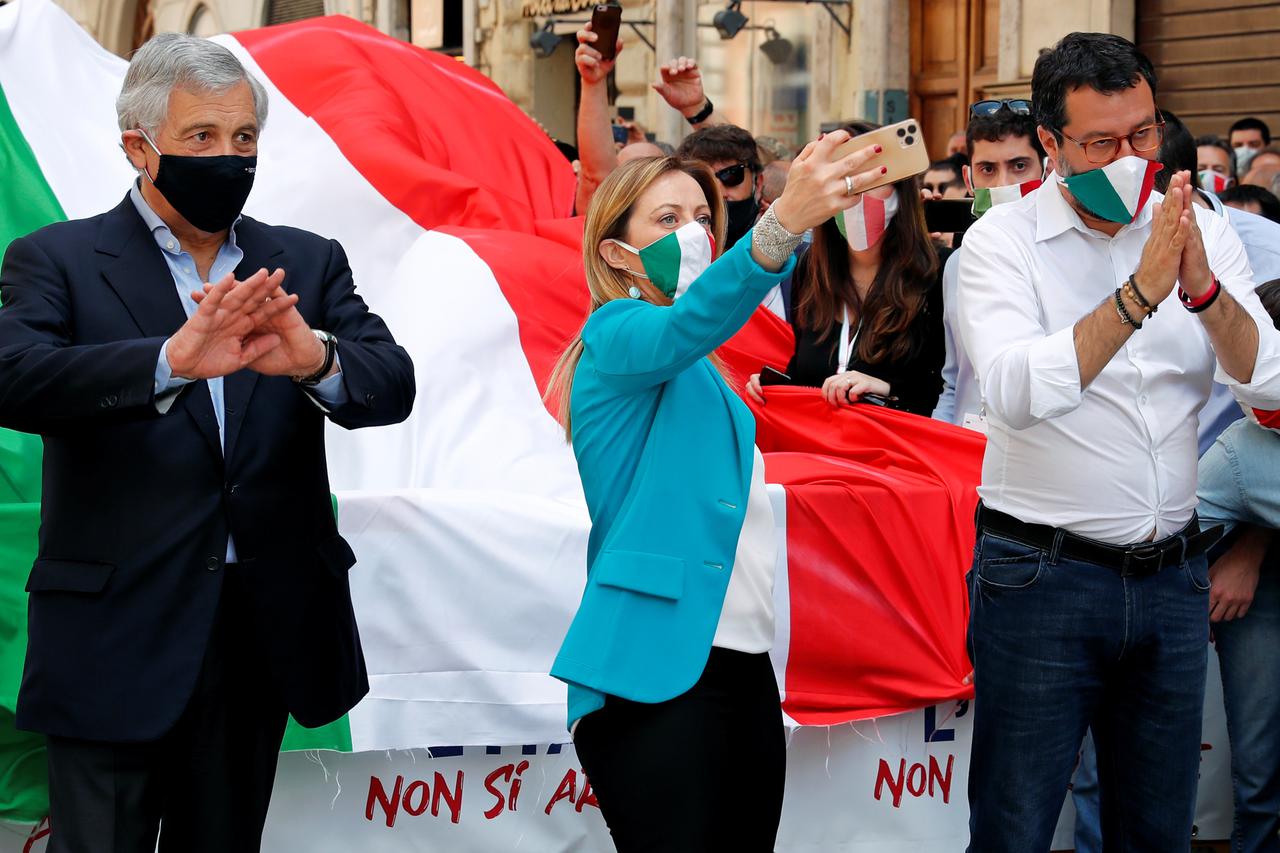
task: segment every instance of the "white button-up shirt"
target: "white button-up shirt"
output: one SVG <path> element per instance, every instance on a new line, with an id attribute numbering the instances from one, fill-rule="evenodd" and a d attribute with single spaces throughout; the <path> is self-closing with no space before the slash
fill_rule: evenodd
<path id="1" fill-rule="evenodd" d="M 1251 384 L 1239 384 L 1219 367 L 1202 321 L 1179 304 L 1175 290 L 1129 339 L 1088 388 L 1081 389 L 1073 326 L 1106 299 L 1136 270 L 1149 233 L 1157 192 L 1135 221 L 1111 237 L 1087 227 L 1063 197 L 1055 175 L 1040 189 L 1020 201 L 992 208 L 966 235 L 958 283 L 959 335 L 973 364 L 990 421 L 980 495 L 986 505 L 1031 523 L 1046 524 L 1116 545 L 1172 535 L 1190 520 L 1196 507 L 1197 417 L 1216 377 L 1245 404 L 1265 409 L 1280 408 L 1280 337 L 1253 291 L 1253 277 L 1241 242 L 1224 218 L 1200 207 L 1194 208 L 1212 270 L 1229 293 L 1251 314 L 1259 328 L 1259 347 Z"/>

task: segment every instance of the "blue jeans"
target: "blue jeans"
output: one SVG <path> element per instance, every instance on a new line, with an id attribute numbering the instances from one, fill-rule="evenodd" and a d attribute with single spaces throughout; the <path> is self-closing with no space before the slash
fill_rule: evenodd
<path id="1" fill-rule="evenodd" d="M 1079 762 L 1072 780 L 1072 799 L 1075 810 L 1073 841 L 1074 853 L 1102 853 L 1101 824 L 1099 801 L 1099 789 L 1096 752 L 1091 733 L 1085 737 L 1081 748 Z"/>
<path id="2" fill-rule="evenodd" d="M 1232 850 L 1236 853 L 1280 853 L 1280 707 L 1280 559 L 1280 548 L 1273 547 L 1262 567 L 1253 604 L 1244 618 L 1216 624 L 1214 631 L 1221 669 L 1231 757 L 1234 807 Z M 1200 462 L 1199 476 L 1200 513 L 1208 520 L 1225 523 L 1244 522 L 1272 528 L 1280 527 L 1280 434 L 1241 420 L 1224 431 Z"/>
<path id="3" fill-rule="evenodd" d="M 1085 732 L 1092 723 L 1098 758 L 1103 839 L 1106 850 L 1163 853 L 1189 849 L 1195 804 L 1208 643 L 1208 565 L 1203 555 L 1146 577 L 1123 578 L 1110 568 L 1071 559 L 979 530 L 973 567 L 968 577 L 971 611 L 968 642 L 975 669 L 975 713 L 969 785 L 971 853 L 1046 853 Z"/>

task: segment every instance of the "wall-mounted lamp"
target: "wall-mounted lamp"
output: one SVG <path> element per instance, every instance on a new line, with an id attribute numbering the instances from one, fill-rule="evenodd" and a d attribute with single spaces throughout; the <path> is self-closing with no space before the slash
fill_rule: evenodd
<path id="1" fill-rule="evenodd" d="M 718 32 L 722 40 L 728 40 L 734 38 L 740 30 L 747 25 L 749 18 L 740 11 L 740 0 L 731 0 L 724 10 L 717 11 L 713 17 L 713 26 Z"/>

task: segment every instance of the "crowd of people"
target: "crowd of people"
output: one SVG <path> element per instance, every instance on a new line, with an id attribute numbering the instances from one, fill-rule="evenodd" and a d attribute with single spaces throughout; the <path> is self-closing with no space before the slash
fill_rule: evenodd
<path id="1" fill-rule="evenodd" d="M 705 94 L 697 62 L 681 57 L 663 65 L 655 89 L 692 132 L 671 146 L 610 115 L 605 61 L 589 26 L 577 35 L 582 90 L 576 159 L 590 315 L 557 364 L 549 386 L 575 454 L 592 523 L 585 591 L 550 673 L 568 684 L 568 727 L 618 851 L 772 851 L 782 810 L 787 746 L 773 665 L 775 525 L 749 401 L 767 407 L 772 384 L 811 386 L 833 407 L 878 404 L 987 434 L 968 590 L 975 712 L 968 792 L 973 853 L 1047 852 L 1068 787 L 1077 800 L 1076 850 L 1186 851 L 1192 836 L 1209 642 L 1216 639 L 1232 750 L 1235 851 L 1280 850 L 1280 587 L 1273 530 L 1280 528 L 1280 201 L 1280 154 L 1264 121 L 1241 118 L 1221 136 L 1195 136 L 1160 103 L 1153 64 L 1125 38 L 1073 32 L 1036 60 L 1029 99 L 982 100 L 921 175 L 892 176 L 881 145 L 845 146 L 878 126 L 848 119 L 798 150 L 727 123 Z M 0 425 L 44 436 L 41 554 L 30 575 L 28 652 L 16 724 L 47 735 L 53 850 L 258 850 L 287 715 L 311 727 L 341 718 L 369 689 L 346 573 L 356 557 L 336 529 L 324 462 L 325 419 L 349 428 L 394 424 L 409 415 L 415 387 L 412 361 L 356 293 L 341 246 L 300 230 L 265 225 L 239 213 L 253 185 L 267 93 L 229 50 L 202 38 L 157 35 L 133 55 L 117 105 L 122 149 L 139 178 L 114 210 L 14 239 L 0 271 Z M 763 306 L 792 326 L 790 360 L 735 378 L 715 354 Z M 971 227 L 931 233 L 926 210 L 965 198 Z"/>
<path id="2" fill-rule="evenodd" d="M 772 617 L 761 468 L 736 390 L 763 407 L 775 383 L 817 387 L 832 406 L 876 403 L 979 430 L 987 435 L 970 591 L 969 646 L 977 704 L 969 785 L 971 851 L 1047 851 L 1066 791 L 1077 804 L 1076 850 L 1186 850 L 1191 840 L 1210 636 L 1219 655 L 1232 752 L 1236 851 L 1280 851 L 1280 695 L 1272 650 L 1280 647 L 1280 564 L 1267 559 L 1280 518 L 1275 429 L 1280 427 L 1280 152 L 1263 120 L 1242 117 L 1220 135 L 1193 136 L 1175 113 L 1159 108 L 1154 66 L 1132 43 L 1113 35 L 1073 33 L 1037 60 L 1030 99 L 982 100 L 924 173 L 887 184 L 876 180 L 877 156 L 838 163 L 838 145 L 878 125 L 846 120 L 791 158 L 783 146 L 726 123 L 703 91 L 697 64 L 683 57 L 663 66 L 657 92 L 692 125 L 672 159 L 659 157 L 650 140 L 614 144 L 602 81 L 608 72 L 589 26 L 578 34 L 577 64 L 593 103 L 579 112 L 580 191 L 593 313 L 556 377 L 594 525 L 587 592 L 552 673 L 569 683 L 575 741 L 619 850 L 709 849 L 711 838 L 746 838 L 733 849 L 770 850 L 782 799 L 781 724 L 764 672 Z M 679 772 L 696 779 L 732 764 L 732 742 L 747 736 L 770 756 L 744 822 L 712 793 L 684 805 L 668 825 L 646 821 L 670 764 L 656 743 L 680 742 Z M 762 304 L 791 324 L 796 345 L 787 365 L 764 365 L 738 390 L 713 353 Z M 929 233 L 926 205 L 969 198 L 973 226 L 954 233 Z"/>

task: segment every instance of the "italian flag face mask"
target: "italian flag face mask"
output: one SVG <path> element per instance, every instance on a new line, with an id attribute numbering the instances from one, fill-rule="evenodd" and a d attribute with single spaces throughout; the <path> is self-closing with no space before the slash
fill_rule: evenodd
<path id="1" fill-rule="evenodd" d="M 972 209 L 973 217 L 978 218 L 993 207 L 998 205 L 1016 201 L 1037 189 L 1042 183 L 1041 179 L 1037 178 L 1017 184 L 986 188 L 973 188 L 974 198 Z"/>
<path id="2" fill-rule="evenodd" d="M 710 265 L 714 256 L 714 240 L 703 224 L 695 220 L 688 223 L 642 248 L 637 249 L 620 240 L 611 241 L 639 256 L 644 272 L 631 271 L 633 275 L 647 279 L 665 295 L 673 300 L 681 297 L 688 288 Z"/>
<path id="3" fill-rule="evenodd" d="M 1130 224 L 1147 204 L 1154 187 L 1154 175 L 1163 168 L 1160 163 L 1132 155 L 1121 158 L 1103 167 L 1064 177 L 1063 181 L 1074 196 L 1089 213 L 1106 220 L 1122 224 Z"/>
<path id="4" fill-rule="evenodd" d="M 884 235 L 890 222 L 899 210 L 898 197 L 896 188 L 887 199 L 878 199 L 869 192 L 863 193 L 858 203 L 834 217 L 837 227 L 852 249 L 856 251 L 863 251 L 879 242 Z"/>

